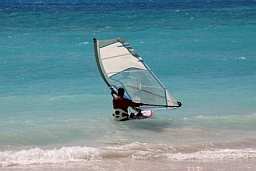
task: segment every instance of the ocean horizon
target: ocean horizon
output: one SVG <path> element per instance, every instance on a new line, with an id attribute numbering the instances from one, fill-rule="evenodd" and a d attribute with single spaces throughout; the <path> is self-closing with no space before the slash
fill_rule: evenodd
<path id="1" fill-rule="evenodd" d="M 116 0 L 106 1 L 66 0 L 60 1 L 0 0 L 0 145 L 0 170 L 16 169 L 53 170 L 84 170 L 135 170 L 139 168 L 146 170 L 186 170 L 199 167 L 203 170 L 232 170 L 234 165 L 239 170 L 255 170 L 256 154 L 256 58 L 255 46 L 256 42 L 256 0 L 184 0 L 162 1 L 146 0 L 132 1 Z M 152 119 L 118 122 L 112 119 L 112 97 L 98 70 L 94 55 L 93 42 L 94 37 L 101 39 L 110 39 L 120 37 L 128 41 L 170 91 L 184 105 L 178 110 L 156 110 Z"/>

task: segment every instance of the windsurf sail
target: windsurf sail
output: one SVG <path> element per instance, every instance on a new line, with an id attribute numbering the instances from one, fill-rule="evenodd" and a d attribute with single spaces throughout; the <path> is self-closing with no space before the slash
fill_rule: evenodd
<path id="1" fill-rule="evenodd" d="M 119 38 L 108 40 L 98 40 L 94 38 L 94 42 L 95 54 L 97 65 L 103 79 L 109 88 L 113 87 L 116 88 L 120 87 L 124 88 L 126 92 L 126 96 L 133 101 L 138 103 L 142 103 L 149 108 L 154 107 L 180 107 L 181 103 L 171 96 L 167 89 L 151 70 L 144 62 L 142 58 L 135 52 L 128 42 Z"/>

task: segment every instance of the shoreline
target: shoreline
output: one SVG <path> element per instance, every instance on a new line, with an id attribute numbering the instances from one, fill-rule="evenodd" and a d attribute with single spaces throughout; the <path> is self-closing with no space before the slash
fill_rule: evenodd
<path id="1" fill-rule="evenodd" d="M 220 170 L 229 170 L 233 167 L 242 169 L 243 168 L 250 170 L 256 169 L 256 148 L 232 149 L 225 148 L 215 149 L 211 148 L 205 149 L 199 149 L 191 151 L 194 147 L 188 150 L 177 148 L 163 144 L 130 143 L 132 144 L 111 146 L 107 146 L 99 148 L 84 146 L 77 146 L 49 149 L 31 148 L 33 149 L 14 151 L 4 151 L 0 152 L 0 170 L 20 170 L 24 169 L 35 170 L 66 170 L 68 171 L 73 169 L 78 170 L 118 170 L 118 168 L 123 168 L 123 170 L 138 170 L 144 170 L 142 169 L 151 170 L 168 170 L 168 169 L 180 171 L 185 169 L 189 171 L 202 171 L 202 169 L 210 170 L 217 170 L 215 166 L 222 167 Z"/>

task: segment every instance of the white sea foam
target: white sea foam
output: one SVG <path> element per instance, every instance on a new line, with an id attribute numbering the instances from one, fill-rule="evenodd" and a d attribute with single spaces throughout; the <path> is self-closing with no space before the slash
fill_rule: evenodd
<path id="1" fill-rule="evenodd" d="M 72 162 L 88 160 L 92 160 L 96 159 L 100 156 L 98 151 L 96 148 L 86 147 L 81 147 L 78 146 L 74 147 L 63 147 L 59 149 L 54 149 L 46 150 L 38 148 L 28 149 L 30 150 L 10 151 L 6 151 L 0 152 L 0 166 L 2 167 L 6 167 L 16 165 L 22 165 L 43 164 L 56 164 L 61 163 Z"/>
<path id="2" fill-rule="evenodd" d="M 225 160 L 248 159 L 256 159 L 256 149 L 211 149 L 202 151 L 190 152 L 185 152 L 171 146 L 164 144 L 131 143 L 131 144 L 103 147 L 97 148 L 84 146 L 64 147 L 57 149 L 48 149 L 34 148 L 26 150 L 14 151 L 4 151 L 0 152 L 0 167 L 7 167 L 21 165 L 21 166 L 30 165 L 57 164 L 63 164 L 77 162 L 88 162 L 97 160 L 125 158 L 144 160 L 147 159 L 164 159 L 172 161 L 198 161 L 196 160 L 205 161 Z"/>
<path id="3" fill-rule="evenodd" d="M 168 159 L 175 160 L 179 160 L 177 161 L 184 160 L 194 160 L 207 161 L 226 160 L 246 159 L 249 159 L 256 158 L 256 150 L 254 149 L 222 149 L 218 150 L 214 150 L 200 151 L 192 153 L 181 153 L 171 154 L 167 154 Z"/>
<path id="4" fill-rule="evenodd" d="M 246 60 L 247 58 L 243 56 L 241 56 L 236 59 L 240 60 Z"/>
<path id="5" fill-rule="evenodd" d="M 90 43 L 86 41 L 83 42 L 80 42 L 79 45 L 88 45 Z"/>

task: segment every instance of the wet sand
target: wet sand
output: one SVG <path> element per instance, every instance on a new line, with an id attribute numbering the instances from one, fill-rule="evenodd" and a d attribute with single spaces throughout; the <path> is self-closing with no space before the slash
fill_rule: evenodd
<path id="1" fill-rule="evenodd" d="M 256 171 L 256 159 L 249 160 L 251 159 L 245 160 L 236 160 L 214 161 L 178 161 L 156 160 L 146 160 L 124 159 L 115 160 L 107 159 L 109 160 L 90 161 L 82 163 L 71 163 L 60 165 L 41 165 L 22 167 L 17 167 L 15 166 L 7 168 L 0 168 L 1 171 L 24 171 L 28 170 L 33 171 Z"/>

